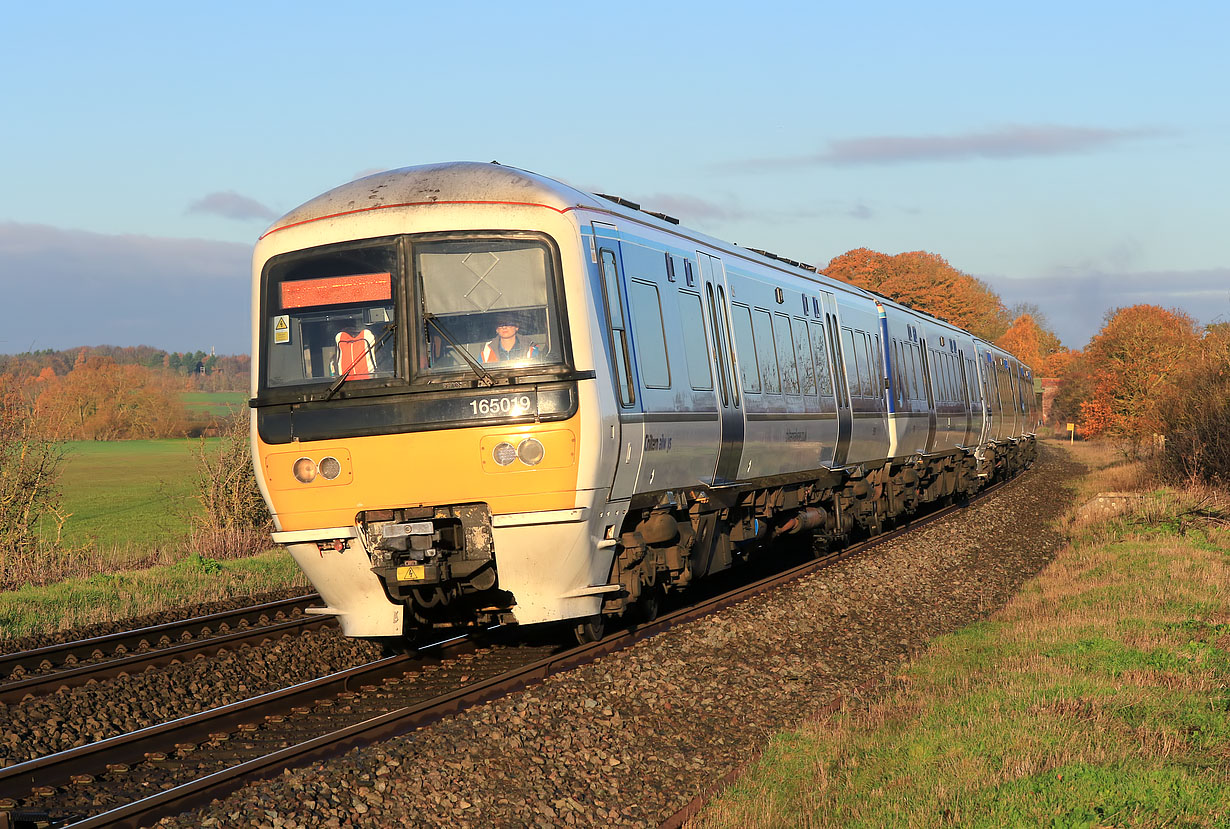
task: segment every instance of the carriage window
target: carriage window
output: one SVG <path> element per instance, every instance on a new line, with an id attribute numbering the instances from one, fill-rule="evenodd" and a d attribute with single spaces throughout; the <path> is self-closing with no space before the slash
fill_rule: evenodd
<path id="1" fill-rule="evenodd" d="M 707 344 L 708 334 L 705 324 L 700 295 L 680 290 L 678 297 L 678 303 L 690 386 L 696 390 L 713 390 L 713 381 Z"/>
<path id="2" fill-rule="evenodd" d="M 823 325 L 813 323 L 808 326 L 815 365 L 816 365 L 818 390 L 822 398 L 834 399 L 834 392 Z"/>
<path id="3" fill-rule="evenodd" d="M 750 309 L 746 306 L 732 304 L 731 309 L 733 329 L 744 393 L 761 393 L 760 370 L 753 333 Z"/>
<path id="4" fill-rule="evenodd" d="M 865 394 L 870 397 L 881 398 L 883 381 L 881 375 L 881 362 L 878 358 L 878 349 L 874 348 L 872 335 L 864 333 L 862 337 L 867 353 L 867 370 L 868 374 Z M 878 342 L 878 335 L 874 341 Z"/>
<path id="5" fill-rule="evenodd" d="M 906 348 L 909 354 L 911 378 L 911 385 L 916 400 L 925 400 L 927 396 L 925 382 L 920 370 L 921 364 L 921 347 L 917 344 L 907 344 Z"/>
<path id="6" fill-rule="evenodd" d="M 795 319 L 793 329 L 793 336 L 797 361 L 801 377 L 801 391 L 804 396 L 815 397 L 817 389 L 813 360 L 808 340 L 807 325 L 805 321 Z"/>
<path id="7" fill-rule="evenodd" d="M 766 311 L 757 309 L 754 313 L 753 320 L 754 337 L 757 356 L 765 393 L 781 394 L 781 386 L 777 356 L 774 344 L 772 324 L 770 314 Z"/>
<path id="8" fill-rule="evenodd" d="M 856 347 L 853 329 L 843 327 L 842 332 L 844 356 L 846 360 L 847 375 L 851 381 L 852 393 L 856 396 L 863 396 L 866 383 L 866 354 L 864 348 L 860 345 Z"/>
<path id="9" fill-rule="evenodd" d="M 791 322 L 790 318 L 779 313 L 773 316 L 773 323 L 776 348 L 781 370 L 782 390 L 783 394 L 797 395 L 799 391 L 799 380 L 794 347 Z"/>
<path id="10" fill-rule="evenodd" d="M 910 392 L 907 386 L 907 374 L 905 374 L 905 353 L 902 349 L 902 342 L 894 338 L 893 345 L 893 384 L 897 389 L 897 406 L 905 406 L 905 401 L 909 400 Z"/>
<path id="11" fill-rule="evenodd" d="M 394 377 L 398 370 L 396 327 L 396 274 L 400 272 L 398 248 L 393 240 L 377 244 L 336 246 L 274 259 L 268 270 L 265 300 L 264 341 L 265 383 L 269 388 L 332 382 L 343 376 L 346 383 Z"/>
<path id="12" fill-rule="evenodd" d="M 634 338 L 638 359 L 637 363 L 644 386 L 651 388 L 669 388 L 671 384 L 668 355 L 662 318 L 660 300 L 657 285 L 634 280 L 629 284 L 629 299 L 631 307 Z"/>

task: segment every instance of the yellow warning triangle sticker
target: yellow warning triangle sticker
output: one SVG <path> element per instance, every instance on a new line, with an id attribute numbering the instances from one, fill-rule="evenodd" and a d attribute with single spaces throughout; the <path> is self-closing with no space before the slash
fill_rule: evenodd
<path id="1" fill-rule="evenodd" d="M 288 323 L 286 317 L 278 317 L 275 327 L 275 330 L 283 330 L 288 328 Z"/>

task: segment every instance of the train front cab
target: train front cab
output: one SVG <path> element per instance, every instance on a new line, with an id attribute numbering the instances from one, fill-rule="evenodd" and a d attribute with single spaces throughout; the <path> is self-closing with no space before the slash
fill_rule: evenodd
<path id="1" fill-rule="evenodd" d="M 541 622 L 595 614 L 600 606 L 614 541 L 593 534 L 620 520 L 608 507 L 595 470 L 615 448 L 601 441 L 602 410 L 611 411 L 592 364 L 593 305 L 585 301 L 585 258 L 574 223 L 557 211 L 523 208 L 505 232 L 488 229 L 510 225 L 509 209 L 434 207 L 390 210 L 358 220 L 290 228 L 258 244 L 254 267 L 255 344 L 253 439 L 258 475 L 278 528 L 274 540 L 286 546 L 350 636 L 393 637 L 415 628 L 504 621 Z M 498 316 L 517 315 L 525 340 L 509 364 L 484 362 L 483 350 L 493 342 Z M 340 329 L 367 340 L 373 360 L 338 366 Z"/>

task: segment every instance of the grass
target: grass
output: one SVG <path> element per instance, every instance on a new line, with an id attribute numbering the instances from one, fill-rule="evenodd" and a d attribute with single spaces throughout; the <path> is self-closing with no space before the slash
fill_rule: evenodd
<path id="1" fill-rule="evenodd" d="M 180 396 L 190 414 L 196 413 L 222 417 L 229 417 L 247 406 L 248 396 L 246 392 L 198 392 L 185 392 Z"/>
<path id="2" fill-rule="evenodd" d="M 263 536 L 253 545 L 230 544 L 218 553 L 199 546 L 189 549 L 189 521 L 203 510 L 195 488 L 202 471 L 198 459 L 199 439 L 68 443 L 60 480 L 63 511 L 69 514 L 59 544 L 49 545 L 48 560 L 31 572 L 48 581 L 0 592 L 0 640 L 153 613 L 182 606 L 292 587 L 311 589 L 291 556 L 280 550 L 236 558 L 236 550 L 251 549 L 271 540 Z M 220 438 L 205 440 L 206 452 L 217 454 Z"/>
<path id="3" fill-rule="evenodd" d="M 1230 827 L 1230 661 L 1230 533 L 1225 502 L 1204 491 L 1147 490 L 1124 513 L 1102 522 L 1067 520 L 1075 541 L 1030 585 L 993 618 L 936 640 L 927 652 L 904 669 L 882 697 L 774 737 L 760 761 L 708 807 L 697 822 L 706 827 L 848 826 L 1095 827 L 1128 826 Z M 1078 444 L 1092 470 L 1086 491 L 1127 490 L 1125 483 L 1148 486 L 1139 471 Z"/>
<path id="4" fill-rule="evenodd" d="M 64 525 L 62 540 L 66 547 L 129 548 L 148 552 L 181 542 L 187 536 L 189 516 L 199 507 L 195 499 L 195 479 L 198 474 L 195 453 L 200 443 L 196 438 L 101 442 L 69 442 L 60 480 L 63 511 L 70 515 Z M 208 439 L 206 443 L 216 443 L 218 439 Z"/>
<path id="5" fill-rule="evenodd" d="M 0 641 L 33 633 L 43 633 L 148 614 L 191 604 L 265 592 L 295 586 L 310 591 L 307 581 L 289 555 L 280 550 L 246 558 L 222 561 L 190 555 L 173 564 L 138 570 L 102 572 L 87 578 L 71 579 L 47 585 L 0 592 Z"/>

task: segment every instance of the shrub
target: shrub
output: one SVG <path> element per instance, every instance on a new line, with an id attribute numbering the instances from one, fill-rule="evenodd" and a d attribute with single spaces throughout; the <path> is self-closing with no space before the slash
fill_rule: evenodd
<path id="1" fill-rule="evenodd" d="M 203 438 L 197 453 L 198 479 L 198 497 L 203 508 L 201 513 L 193 517 L 190 543 L 196 554 L 207 558 L 220 560 L 255 554 L 270 547 L 271 517 L 257 483 L 253 466 L 249 440 L 249 419 L 247 411 L 240 411 L 225 424 L 216 449 L 212 452 Z"/>
<path id="2" fill-rule="evenodd" d="M 1159 473 L 1172 480 L 1196 479 L 1224 485 L 1230 484 L 1230 323 L 1210 327 L 1192 358 L 1182 370 L 1160 408 L 1165 441 L 1155 460 Z"/>
<path id="3" fill-rule="evenodd" d="M 40 436 L 32 409 L 17 390 L 9 386 L 0 390 L 0 588 L 9 588 L 33 579 L 43 573 L 50 558 L 55 556 L 59 533 L 67 516 L 62 514 L 57 483 L 64 452 L 63 445 Z M 40 521 L 44 527 L 53 526 L 58 528 L 54 542 L 41 538 L 38 531 Z"/>

